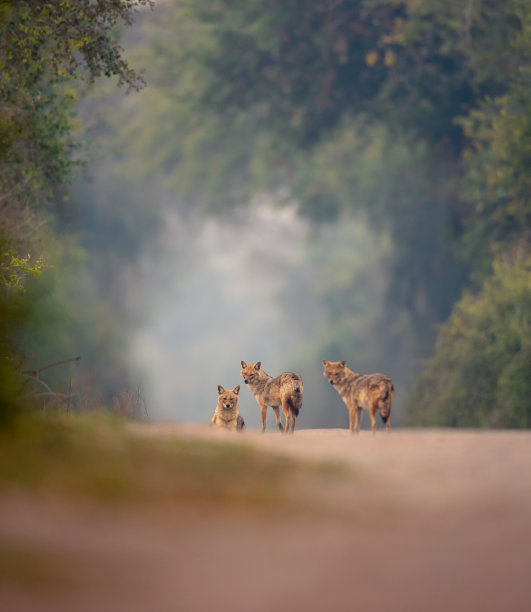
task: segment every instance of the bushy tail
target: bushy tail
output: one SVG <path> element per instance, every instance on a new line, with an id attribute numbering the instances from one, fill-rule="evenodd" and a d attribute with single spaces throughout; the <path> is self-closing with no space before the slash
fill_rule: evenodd
<path id="1" fill-rule="evenodd" d="M 384 423 L 386 424 L 391 412 L 392 403 L 394 395 L 394 386 L 391 384 L 390 386 L 386 386 L 378 402 L 379 412 L 380 410 L 380 415 Z"/>
<path id="2" fill-rule="evenodd" d="M 290 373 L 290 380 L 291 386 L 289 394 L 287 398 L 287 402 L 291 410 L 297 417 L 302 406 L 303 394 L 303 383 L 301 378 L 298 374 Z"/>

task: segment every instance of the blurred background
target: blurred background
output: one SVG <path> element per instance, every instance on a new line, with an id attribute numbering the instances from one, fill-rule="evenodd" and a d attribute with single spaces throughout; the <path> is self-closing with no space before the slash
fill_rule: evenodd
<path id="1" fill-rule="evenodd" d="M 27 59 L 11 55 L 12 72 L 3 78 L 3 234 L 6 245 L 2 268 L 6 312 L 24 312 L 4 350 L 18 371 L 33 372 L 56 361 L 81 355 L 81 359 L 42 372 L 47 388 L 67 395 L 69 408 L 82 410 L 105 406 L 161 421 L 208 423 L 216 405 L 218 384 L 231 388 L 241 383 L 240 361 L 257 362 L 273 377 L 287 370 L 300 372 L 306 386 L 299 427 L 345 427 L 348 421 L 345 405 L 323 377 L 321 359 L 343 360 L 358 373 L 384 372 L 396 382 L 393 425 L 528 427 L 530 423 L 531 359 L 531 264 L 529 235 L 531 179 L 530 28 L 529 2 L 368 0 L 351 2 L 167 0 L 150 9 L 141 1 L 130 28 L 112 23 L 109 31 L 125 50 L 123 57 L 147 83 L 140 91 L 128 91 L 127 70 L 104 69 L 92 74 L 89 60 L 78 69 L 85 79 L 72 79 L 72 70 L 45 80 L 46 69 L 26 75 Z M 242 388 L 239 407 L 249 427 L 258 427 L 258 406 L 248 389 Z M 2 3 L 1 27 L 28 19 L 7 2 Z M 36 396 L 43 384 L 25 380 L 25 395 Z M 23 118 L 14 113 L 16 96 L 24 93 Z M 54 89 L 47 102 L 38 97 Z"/>

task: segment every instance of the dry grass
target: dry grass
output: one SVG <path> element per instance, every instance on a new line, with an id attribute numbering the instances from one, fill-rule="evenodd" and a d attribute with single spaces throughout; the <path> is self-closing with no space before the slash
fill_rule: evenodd
<path id="1" fill-rule="evenodd" d="M 344 468 L 329 462 L 313 463 L 262 451 L 240 441 L 187 439 L 177 435 L 163 438 L 155 438 L 138 435 L 127 430 L 126 421 L 107 415 L 94 415 L 41 417 L 35 416 L 21 420 L 10 430 L 0 434 L 0 491 L 13 488 L 100 502 L 131 502 L 146 505 L 168 502 L 185 502 L 263 507 L 290 503 L 289 492 L 292 484 L 310 478 L 328 479 L 332 476 L 345 474 Z"/>

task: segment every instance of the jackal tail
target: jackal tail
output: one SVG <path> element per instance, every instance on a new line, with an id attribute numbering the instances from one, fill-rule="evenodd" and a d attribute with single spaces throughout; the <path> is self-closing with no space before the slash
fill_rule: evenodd
<path id="1" fill-rule="evenodd" d="M 287 398 L 287 402 L 291 410 L 297 417 L 302 406 L 303 394 L 303 384 L 302 380 L 300 376 L 296 374 L 291 374 L 290 385 L 290 392 Z"/>
<path id="2" fill-rule="evenodd" d="M 394 387 L 392 383 L 390 385 L 385 387 L 379 400 L 378 405 L 381 417 L 384 423 L 386 424 L 391 412 L 392 403 L 394 395 Z"/>

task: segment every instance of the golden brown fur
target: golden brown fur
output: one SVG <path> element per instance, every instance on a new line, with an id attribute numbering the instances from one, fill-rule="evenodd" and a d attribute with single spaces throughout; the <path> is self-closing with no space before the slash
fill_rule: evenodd
<path id="1" fill-rule="evenodd" d="M 390 419 L 394 389 L 393 382 L 388 376 L 381 374 L 362 375 L 349 369 L 344 361 L 333 362 L 323 359 L 324 375 L 336 389 L 347 406 L 349 414 L 349 427 L 352 432 L 359 432 L 362 409 L 368 410 L 370 414 L 373 434 L 376 430 L 376 422 L 375 415 L 379 411 L 388 432 L 390 428 Z"/>
<path id="2" fill-rule="evenodd" d="M 249 387 L 256 399 L 260 408 L 262 428 L 263 433 L 266 427 L 266 414 L 267 406 L 271 406 L 275 414 L 276 421 L 280 431 L 284 431 L 280 415 L 280 406 L 285 416 L 285 431 L 293 433 L 297 416 L 302 405 L 303 391 L 303 383 L 301 378 L 297 373 L 286 372 L 274 378 L 265 373 L 261 368 L 261 361 L 251 365 L 241 360 L 242 369 L 241 373 L 243 380 Z M 289 428 L 291 416 L 291 428 Z"/>
<path id="3" fill-rule="evenodd" d="M 241 431 L 245 430 L 245 423 L 239 412 L 238 406 L 240 385 L 231 390 L 226 390 L 220 385 L 218 385 L 218 403 L 214 414 L 210 422 L 210 426 L 231 431 Z"/>

